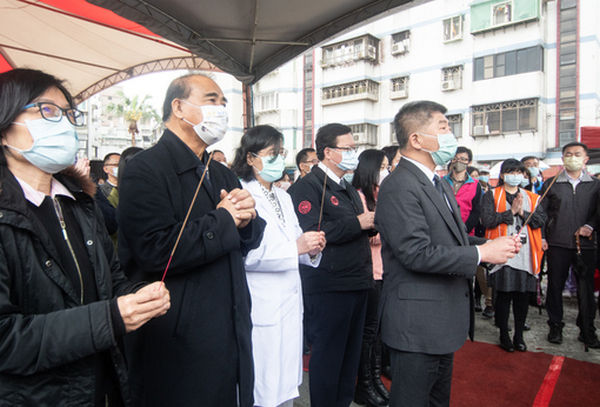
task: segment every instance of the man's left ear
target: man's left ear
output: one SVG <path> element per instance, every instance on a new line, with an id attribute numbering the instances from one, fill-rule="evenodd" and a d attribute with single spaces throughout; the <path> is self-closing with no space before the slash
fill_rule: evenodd
<path id="1" fill-rule="evenodd" d="M 421 150 L 422 148 L 423 137 L 417 133 L 411 133 L 408 138 L 408 142 L 414 150 Z"/>

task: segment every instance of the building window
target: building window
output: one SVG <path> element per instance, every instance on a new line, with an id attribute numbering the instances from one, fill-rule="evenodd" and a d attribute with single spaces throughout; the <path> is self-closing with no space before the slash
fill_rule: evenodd
<path id="1" fill-rule="evenodd" d="M 378 57 L 379 39 L 368 34 L 363 36 L 326 46 L 322 48 L 322 60 L 321 64 L 323 69 L 330 67 L 348 65 L 360 60 L 363 60 L 374 63 L 378 62 Z"/>
<path id="2" fill-rule="evenodd" d="M 441 87 L 442 91 L 449 91 L 462 88 L 462 79 L 463 65 L 457 66 L 442 68 L 442 80 Z"/>
<path id="3" fill-rule="evenodd" d="M 474 81 L 487 79 L 543 70 L 543 49 L 540 45 L 532 47 L 495 54 L 477 58 L 474 59 Z"/>
<path id="4" fill-rule="evenodd" d="M 443 20 L 443 41 L 446 42 L 462 39 L 463 29 L 463 15 L 459 15 Z"/>
<path id="5" fill-rule="evenodd" d="M 452 115 L 446 115 L 447 119 L 448 119 L 450 128 L 455 137 L 459 138 L 462 137 L 462 115 L 460 114 L 456 114 Z"/>
<path id="6" fill-rule="evenodd" d="M 403 77 L 391 78 L 391 86 L 390 99 L 400 99 L 408 97 L 408 88 L 409 76 L 401 76 Z"/>
<path id="7" fill-rule="evenodd" d="M 409 49 L 410 43 L 410 30 L 406 30 L 392 35 L 392 42 L 391 55 L 401 55 L 407 53 Z"/>
<path id="8" fill-rule="evenodd" d="M 492 6 L 492 25 L 496 26 L 499 25 L 509 24 L 512 20 L 512 1 L 508 1 L 497 4 Z"/>
<path id="9" fill-rule="evenodd" d="M 322 95 L 322 105 L 327 105 L 347 102 L 366 99 L 377 102 L 379 94 L 379 83 L 367 79 L 323 88 Z"/>
<path id="10" fill-rule="evenodd" d="M 368 123 L 361 123 L 359 124 L 353 124 L 349 125 L 356 145 L 359 146 L 377 146 L 377 134 L 378 126 Z"/>
<path id="11" fill-rule="evenodd" d="M 520 100 L 504 102 L 485 105 L 472 106 L 472 136 L 494 135 L 513 132 L 532 131 L 537 131 L 537 121 L 538 103 L 537 99 Z"/>
<path id="12" fill-rule="evenodd" d="M 259 94 L 255 96 L 255 113 L 261 113 L 278 110 L 278 93 L 274 92 L 269 92 L 267 93 Z"/>

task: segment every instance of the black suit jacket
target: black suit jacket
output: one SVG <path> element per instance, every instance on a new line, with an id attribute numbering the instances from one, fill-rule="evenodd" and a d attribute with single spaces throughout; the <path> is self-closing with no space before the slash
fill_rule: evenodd
<path id="1" fill-rule="evenodd" d="M 447 354 L 455 351 L 462 346 L 473 326 L 471 280 L 476 270 L 478 259 L 477 249 L 469 244 L 471 238 L 475 244 L 483 239 L 468 237 L 452 190 L 446 181 L 442 181 L 448 201 L 444 201 L 432 183 L 418 167 L 403 158 L 396 169 L 383 183 L 379 192 L 376 214 L 376 226 L 381 234 L 384 278 L 380 315 L 383 341 L 396 350 L 434 354 Z"/>

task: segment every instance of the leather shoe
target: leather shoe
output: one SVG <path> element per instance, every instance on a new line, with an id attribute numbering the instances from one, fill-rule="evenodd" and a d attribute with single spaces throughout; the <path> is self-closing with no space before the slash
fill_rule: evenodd
<path id="1" fill-rule="evenodd" d="M 596 335 L 593 335 L 593 336 L 586 344 L 588 348 L 596 349 L 600 349 L 600 341 Z M 578 337 L 578 340 L 585 343 L 582 332 L 580 333 Z"/>
<path id="2" fill-rule="evenodd" d="M 527 347 L 523 340 L 516 340 L 516 339 L 512 342 L 514 342 L 514 347 L 517 351 L 522 352 L 523 352 L 527 351 Z"/>
<path id="3" fill-rule="evenodd" d="M 511 342 L 509 338 L 505 338 L 501 337 L 500 340 L 500 344 L 499 346 L 504 350 L 508 352 L 513 352 L 516 350 L 515 349 L 512 342 Z"/>
<path id="4" fill-rule="evenodd" d="M 550 330 L 548 334 L 547 339 L 550 343 L 558 344 L 562 344 L 563 339 L 562 334 L 562 327 L 559 325 L 550 325 Z"/>
<path id="5" fill-rule="evenodd" d="M 525 331 L 530 331 L 531 329 L 530 325 L 529 325 L 526 323 L 525 322 L 523 329 Z"/>

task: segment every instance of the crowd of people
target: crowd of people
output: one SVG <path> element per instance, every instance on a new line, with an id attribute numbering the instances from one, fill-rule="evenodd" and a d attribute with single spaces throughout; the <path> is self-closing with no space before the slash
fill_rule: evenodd
<path id="1" fill-rule="evenodd" d="M 593 271 L 596 267 L 595 233 L 600 182 L 586 172 L 587 146 L 574 142 L 563 147 L 564 170 L 543 181 L 537 157 L 504 160 L 497 183 L 492 185 L 487 171 L 472 166 L 473 154 L 451 134 L 445 107 L 429 100 L 406 103 L 393 119 L 398 145 L 358 152 L 350 127 L 339 123 L 326 124 L 316 132 L 315 149 L 305 148 L 296 155 L 298 179 L 286 171 L 283 133 L 266 124 L 247 129 L 230 164 L 221 150 L 206 150 L 226 136 L 228 118 L 224 93 L 212 79 L 196 73 L 176 78 L 166 91 L 163 107 L 164 132 L 157 144 L 146 150 L 134 147 L 106 155 L 100 166 L 76 157 L 78 146 L 76 129 L 84 119 L 61 80 L 37 70 L 17 69 L 0 74 L 0 400 L 2 405 L 153 406 L 292 406 L 303 377 L 303 354 L 310 354 L 309 384 L 312 407 L 349 406 L 352 401 L 371 406 L 449 405 L 454 353 L 474 331 L 474 311 L 496 320 L 501 348 L 509 352 L 528 350 L 523 337 L 530 294 L 539 290 L 544 257 L 547 261 L 548 342 L 562 343 L 562 292 L 570 269 L 578 283 L 580 340 L 589 348 L 600 348 L 594 325 Z M 512 339 L 508 325 L 511 302 L 515 325 Z M 391 391 L 380 381 L 384 371 L 391 379 Z"/>

